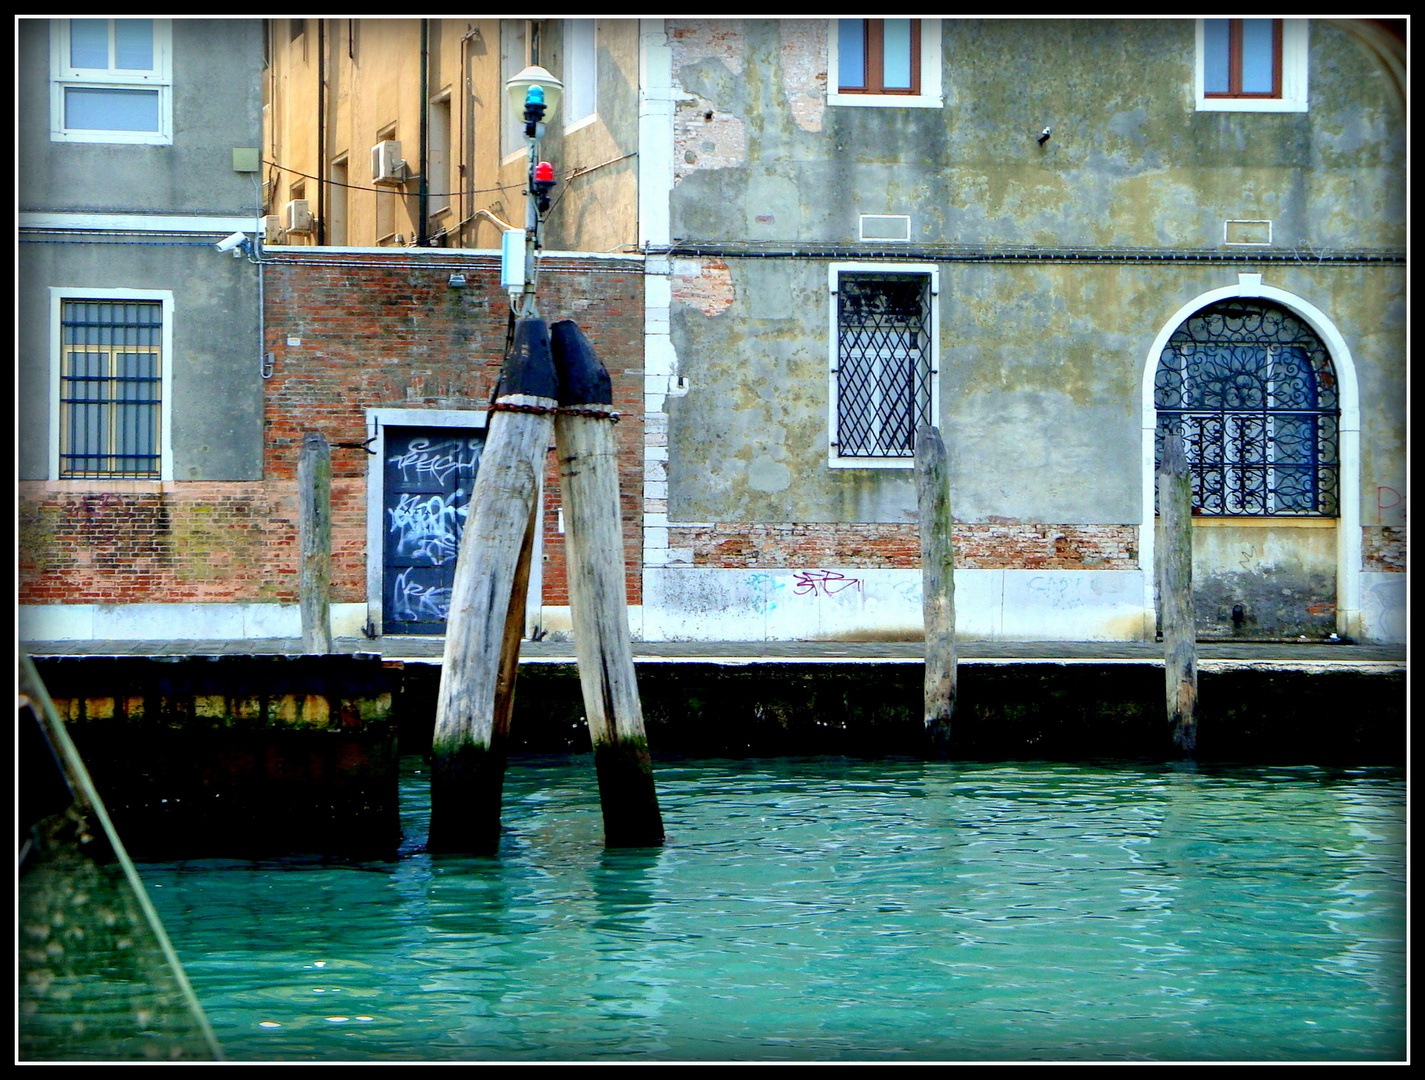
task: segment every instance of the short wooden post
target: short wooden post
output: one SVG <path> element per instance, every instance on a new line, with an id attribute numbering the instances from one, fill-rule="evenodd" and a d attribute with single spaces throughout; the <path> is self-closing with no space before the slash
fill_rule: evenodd
<path id="1" fill-rule="evenodd" d="M 575 322 L 564 320 L 551 326 L 552 353 L 559 376 L 561 410 L 555 421 L 565 525 L 566 561 L 574 641 L 598 778 L 606 841 L 608 847 L 647 847 L 662 844 L 664 836 L 635 673 L 628 621 L 611 379 Z"/>
<path id="2" fill-rule="evenodd" d="M 1196 749 L 1197 667 L 1195 617 L 1192 590 L 1191 480 L 1180 436 L 1175 433 L 1165 436 L 1157 480 L 1158 500 L 1159 599 L 1166 674 L 1166 714 L 1175 748 L 1190 758 Z"/>
<path id="3" fill-rule="evenodd" d="M 950 749 L 951 725 L 957 691 L 952 526 L 946 451 L 939 429 L 931 425 L 920 425 L 915 439 L 916 479 L 922 569 L 923 613 L 925 636 L 924 715 L 929 748 L 934 755 L 947 756 Z"/>
<path id="4" fill-rule="evenodd" d="M 304 653 L 328 654 L 332 651 L 330 629 L 331 526 L 330 519 L 331 460 L 328 442 L 321 432 L 305 432 L 298 464 L 300 565 L 299 572 L 299 597 Z"/>
<path id="5" fill-rule="evenodd" d="M 540 480 L 552 432 L 557 388 L 546 323 L 538 319 L 520 320 L 498 384 L 458 557 L 448 621 L 432 748 L 430 851 L 493 855 L 498 850 L 506 736 L 511 712 Z"/>

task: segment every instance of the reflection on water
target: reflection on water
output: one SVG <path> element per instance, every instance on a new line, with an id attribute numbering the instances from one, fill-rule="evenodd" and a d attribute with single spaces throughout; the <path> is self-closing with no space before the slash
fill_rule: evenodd
<path id="1" fill-rule="evenodd" d="M 1404 776 L 1394 770 L 1214 769 L 1152 765 L 966 764 L 787 759 L 661 764 L 655 772 L 669 841 L 661 850 L 604 851 L 593 764 L 587 759 L 514 761 L 506 778 L 504 843 L 497 859 L 424 855 L 429 795 L 419 759 L 410 758 L 403 790 L 406 842 L 394 863 L 192 861 L 140 868 L 229 1060 L 1240 1060 L 1244 1061 L 1404 1059 Z"/>

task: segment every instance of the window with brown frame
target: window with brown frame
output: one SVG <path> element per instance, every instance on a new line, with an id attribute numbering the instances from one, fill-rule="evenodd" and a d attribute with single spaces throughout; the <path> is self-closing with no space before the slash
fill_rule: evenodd
<path id="1" fill-rule="evenodd" d="M 1282 92 L 1282 19 L 1203 19 L 1203 96 L 1209 98 L 1281 98 Z"/>
<path id="2" fill-rule="evenodd" d="M 838 92 L 850 94 L 920 95 L 920 47 L 921 21 L 917 19 L 839 19 L 837 32 Z"/>

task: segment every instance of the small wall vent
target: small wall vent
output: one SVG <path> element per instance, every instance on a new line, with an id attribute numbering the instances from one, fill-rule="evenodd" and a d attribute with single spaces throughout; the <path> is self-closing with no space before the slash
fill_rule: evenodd
<path id="1" fill-rule="evenodd" d="M 910 240 L 910 219 L 908 215 L 864 215 L 860 216 L 860 240 L 865 241 L 894 241 L 905 242 Z"/>
<path id="2" fill-rule="evenodd" d="M 1269 220 L 1226 220 L 1224 224 L 1224 244 L 1231 246 L 1270 246 L 1272 242 L 1272 230 L 1273 222 Z"/>

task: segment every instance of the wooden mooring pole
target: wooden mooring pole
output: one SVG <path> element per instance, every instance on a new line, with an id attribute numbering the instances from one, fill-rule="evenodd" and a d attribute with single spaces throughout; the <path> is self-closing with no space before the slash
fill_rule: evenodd
<path id="1" fill-rule="evenodd" d="M 925 638 L 924 713 L 928 744 L 933 755 L 948 756 L 950 749 L 952 719 L 957 691 L 957 662 L 955 632 L 952 527 L 947 460 L 943 440 L 937 427 L 922 424 L 918 429 L 915 444 L 916 478 L 922 569 L 923 610 Z"/>
<path id="2" fill-rule="evenodd" d="M 605 831 L 605 844 L 610 847 L 647 847 L 661 844 L 664 838 L 632 654 L 626 602 L 626 590 L 611 379 L 575 322 L 564 320 L 551 326 L 551 346 L 559 383 L 560 411 L 554 423 L 564 511 L 566 559 L 574 641 L 584 703 L 594 752 Z"/>
<path id="3" fill-rule="evenodd" d="M 519 320 L 490 411 L 486 438 L 458 556 L 448 620 L 432 748 L 430 851 L 492 855 L 498 850 L 506 735 L 511 714 L 541 474 L 552 434 L 557 388 L 546 322 L 537 318 Z"/>
<path id="4" fill-rule="evenodd" d="M 331 460 L 328 442 L 321 432 L 308 431 L 304 435 L 298 463 L 300 564 L 299 571 L 299 599 L 304 653 L 326 654 L 331 652 L 330 609 L 331 530 L 330 519 Z"/>
<path id="5" fill-rule="evenodd" d="M 1173 744 L 1179 752 L 1191 758 L 1195 750 L 1197 718 L 1197 665 L 1195 615 L 1192 592 L 1191 480 L 1180 435 L 1175 433 L 1165 436 L 1161 463 L 1157 475 L 1158 505 L 1159 601 L 1166 674 L 1166 712 Z"/>

